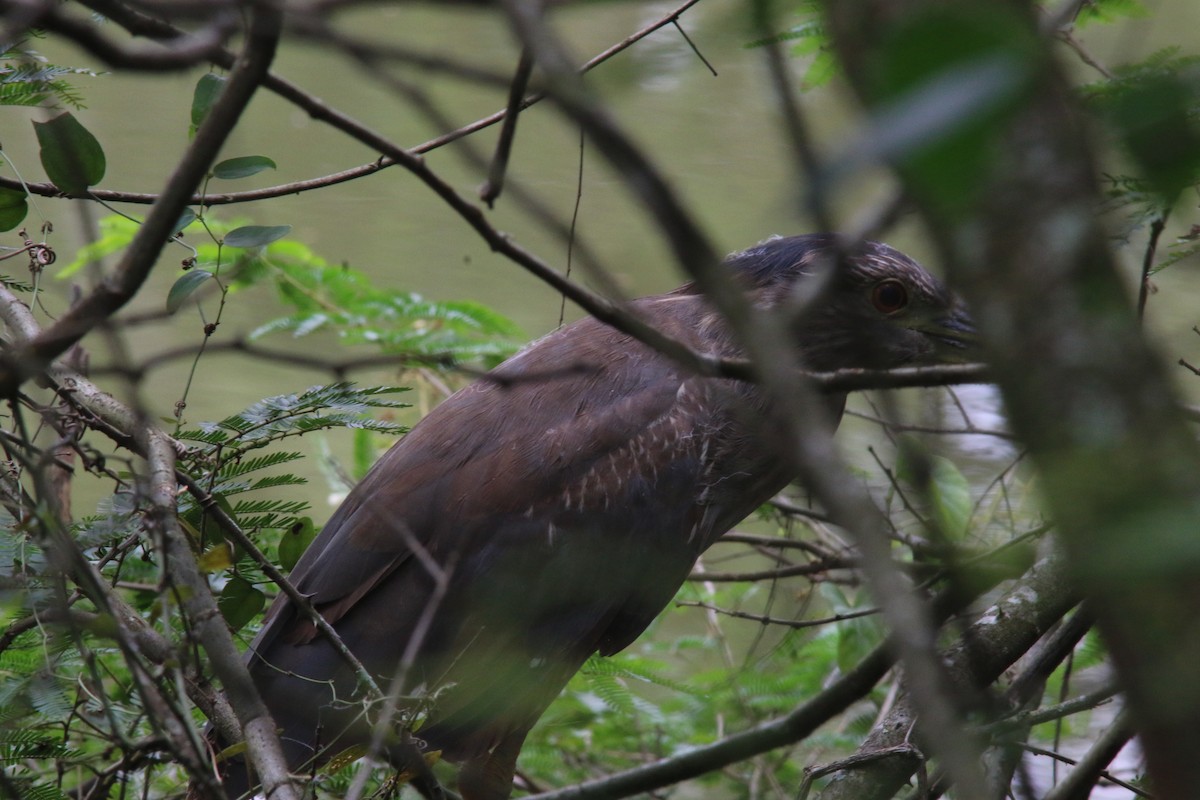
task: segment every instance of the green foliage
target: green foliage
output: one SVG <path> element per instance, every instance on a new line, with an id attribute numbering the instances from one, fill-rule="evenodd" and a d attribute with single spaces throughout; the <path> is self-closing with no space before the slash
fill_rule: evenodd
<path id="1" fill-rule="evenodd" d="M 199 442 L 223 449 L 223 458 L 237 458 L 249 451 L 289 437 L 332 428 L 358 428 L 393 434 L 403 433 L 405 428 L 398 424 L 366 416 L 367 411 L 380 408 L 393 409 L 403 408 L 407 405 L 391 396 L 408 390 L 397 387 L 357 387 L 345 381 L 334 384 L 315 386 L 297 394 L 288 394 L 267 398 L 252 405 L 243 411 L 216 422 L 201 423 L 197 428 L 182 431 L 177 438 Z"/>
<path id="2" fill-rule="evenodd" d="M 311 519 L 304 518 L 297 521 L 283 531 L 277 546 L 277 562 L 282 570 L 291 571 L 315 537 L 316 531 Z"/>
<path id="3" fill-rule="evenodd" d="M 667 612 L 634 646 L 611 657 L 592 656 L 531 732 L 521 756 L 520 767 L 538 781 L 551 785 L 563 785 L 591 778 L 596 770 L 607 772 L 636 767 L 648 759 L 669 757 L 712 742 L 723 733 L 740 732 L 789 712 L 819 691 L 823 683 L 837 672 L 842 625 L 829 626 L 818 631 L 774 629 L 765 653 L 747 652 L 740 627 L 757 628 L 754 622 L 733 621 L 726 629 L 709 628 L 710 636 L 697 635 L 696 609 L 677 609 Z M 736 796 L 756 766 L 742 763 L 702 780 L 714 786 L 712 796 Z M 731 584 L 704 599 L 724 607 L 754 602 L 757 586 Z M 819 735 L 799 747 L 828 754 L 827 748 L 849 752 L 857 742 L 855 735 Z M 771 760 L 772 777 L 785 785 L 796 785 L 803 754 L 792 758 Z M 737 654 L 738 663 L 726 663 L 715 655 L 730 646 Z M 688 584 L 679 592 L 679 600 L 696 598 L 697 588 Z"/>
<path id="4" fill-rule="evenodd" d="M 748 43 L 748 48 L 758 48 L 770 43 L 791 43 L 791 56 L 799 60 L 808 60 L 800 81 L 800 90 L 807 91 L 825 86 L 837 74 L 839 67 L 826 28 L 820 3 L 813 0 L 803 0 L 796 11 L 801 21 L 767 39 L 761 39 Z"/>
<path id="5" fill-rule="evenodd" d="M 1105 198 L 1104 211 L 1112 215 L 1121 214 L 1124 222 L 1113 232 L 1121 242 L 1128 243 L 1134 235 L 1163 215 L 1162 199 L 1142 178 L 1126 175 L 1106 175 L 1103 179 L 1103 189 Z"/>
<path id="6" fill-rule="evenodd" d="M 1200 55 L 1182 54 L 1178 48 L 1164 48 L 1142 60 L 1116 68 L 1112 78 L 1092 83 L 1080 88 L 1083 99 L 1122 144 L 1138 174 L 1112 174 L 1104 176 L 1105 212 L 1116 219 L 1112 226 L 1118 239 L 1126 244 L 1151 224 L 1161 224 L 1180 198 L 1189 196 L 1200 184 L 1200 71 Z M 1194 226 L 1187 234 L 1163 241 L 1152 274 L 1200 255 L 1200 226 Z"/>
<path id="7" fill-rule="evenodd" d="M 60 788 L 39 775 L 53 775 L 55 770 L 85 763 L 94 756 L 94 748 L 89 741 L 68 742 L 63 739 L 63 725 L 75 714 L 90 714 L 86 702 L 82 702 L 69 675 L 78 672 L 82 662 L 62 639 L 43 642 L 37 631 L 26 631 L 0 653 L 0 766 L 21 788 L 21 797 L 65 797 Z"/>
<path id="8" fill-rule="evenodd" d="M 254 331 L 255 338 L 286 331 L 299 338 L 323 330 L 336 332 L 346 343 L 370 343 L 387 351 L 444 357 L 456 362 L 481 360 L 490 366 L 515 351 L 519 330 L 508 320 L 479 303 L 464 301 L 433 302 L 411 293 L 377 289 L 363 273 L 346 266 L 334 266 L 314 256 L 308 249 L 293 242 L 282 242 L 267 249 L 266 261 L 271 267 L 281 301 L 295 309 L 293 314 L 266 323 Z"/>
<path id="9" fill-rule="evenodd" d="M 306 480 L 292 473 L 255 475 L 301 458 L 299 453 L 278 451 L 260 455 L 250 453 L 290 437 L 338 428 L 394 435 L 404 432 L 404 426 L 371 416 L 371 412 L 405 407 L 393 396 L 405 390 L 394 387 L 357 387 L 347 382 L 313 387 L 303 392 L 263 399 L 240 413 L 181 432 L 178 438 L 204 445 L 184 458 L 208 493 L 253 539 L 265 537 L 259 548 L 277 554 L 292 567 L 313 536 L 312 521 L 300 516 L 308 509 L 308 502 L 266 495 L 244 498 L 240 495 L 305 484 Z M 227 584 L 221 598 L 231 626 L 240 627 L 250 621 L 261 608 L 262 593 L 258 588 Z M 179 503 L 180 518 L 197 539 L 198 547 L 207 548 L 212 542 L 203 507 L 193 496 L 184 496 Z M 265 582 L 258 569 L 243 553 L 234 552 L 231 557 L 213 561 L 213 570 L 234 566 L 237 574 L 256 584 Z"/>
<path id="10" fill-rule="evenodd" d="M 923 201 L 940 216 L 955 217 L 970 212 L 991 167 L 994 147 L 1035 76 L 1042 57 L 1040 45 L 1019 15 L 991 3 L 981 8 L 940 7 L 917 16 L 890 37 L 869 65 L 874 111 L 867 154 L 893 162 L 904 172 Z"/>
<path id="11" fill-rule="evenodd" d="M 1150 13 L 1141 0 L 1091 0 L 1083 4 L 1076 19 L 1076 24 L 1081 28 L 1095 23 L 1110 24 L 1124 19 L 1145 18 Z"/>
<path id="12" fill-rule="evenodd" d="M 79 110 L 84 107 L 81 94 L 66 78 L 70 76 L 81 76 L 96 77 L 96 73 L 88 69 L 62 66 L 51 64 L 36 51 L 24 49 L 26 42 L 16 42 L 0 52 L 0 106 L 40 106 L 50 103 L 63 104 Z"/>
<path id="13" fill-rule="evenodd" d="M 1200 56 L 1180 54 L 1177 48 L 1168 48 L 1157 52 L 1140 62 L 1120 67 L 1111 79 L 1096 83 L 1084 88 L 1084 96 L 1104 117 L 1134 163 L 1139 168 L 1144 186 L 1157 195 L 1160 206 L 1169 209 L 1184 190 L 1200 181 L 1200 81 L 1197 77 Z"/>
<path id="14" fill-rule="evenodd" d="M 23 191 L 0 186 L 0 232 L 11 230 L 19 225 L 25 217 L 28 211 L 27 194 Z"/>
<path id="15" fill-rule="evenodd" d="M 966 478 L 952 461 L 939 455 L 931 454 L 919 439 L 905 436 L 901 441 L 896 467 L 896 477 L 916 488 L 929 511 L 931 524 L 935 526 L 938 534 L 953 541 L 962 541 L 966 536 L 974 506 L 970 485 Z"/>
<path id="16" fill-rule="evenodd" d="M 224 242 L 225 246 L 244 248 L 256 248 L 265 246 L 282 238 L 290 232 L 291 225 L 265 226 L 248 225 L 236 228 L 225 235 Z"/>
<path id="17" fill-rule="evenodd" d="M 855 593 L 852 597 L 847 595 L 842 588 L 827 582 L 820 587 L 821 595 L 835 614 L 848 617 L 835 626 L 837 646 L 837 664 L 841 670 L 848 671 L 883 641 L 886 633 L 878 614 L 859 616 L 866 609 L 862 603 L 864 593 Z"/>
<path id="18" fill-rule="evenodd" d="M 103 259 L 119 252 L 128 246 L 140 225 L 140 221 L 123 216 L 113 215 L 99 219 L 97 226 L 100 233 L 94 240 L 80 248 L 74 259 L 59 269 L 57 274 L 60 279 L 70 279 L 89 264 Z"/>
<path id="19" fill-rule="evenodd" d="M 323 331 L 335 333 L 345 344 L 369 344 L 392 353 L 431 358 L 440 363 L 480 362 L 489 367 L 516 351 L 521 331 L 508 319 L 479 303 L 468 301 L 429 301 L 414 293 L 378 288 L 365 274 L 346 265 L 333 266 L 300 243 L 281 238 L 291 229 L 287 226 L 255 226 L 221 222 L 207 217 L 203 226 L 213 241 L 196 246 L 195 255 L 167 295 L 167 308 L 175 313 L 201 288 L 219 277 L 221 287 L 235 293 L 263 283 L 272 283 L 284 305 L 294 312 L 259 326 L 251 335 L 260 338 L 285 331 L 298 338 Z M 113 216 L 100 220 L 100 236 L 59 272 L 61 278 L 71 277 L 89 263 L 122 251 L 132 240 L 140 223 L 123 217 Z M 180 221 L 190 232 L 199 225 L 193 212 Z"/>
<path id="20" fill-rule="evenodd" d="M 218 596 L 218 607 L 232 631 L 239 631 L 262 611 L 265 605 L 266 595 L 243 577 L 235 575 L 228 580 Z"/>
<path id="21" fill-rule="evenodd" d="M 96 76 L 91 70 L 51 64 L 36 51 L 24 49 L 25 42 L 19 40 L 0 51 L 0 106 L 38 106 L 55 107 L 64 104 L 76 109 L 83 108 L 81 95 L 65 77 L 73 75 Z M 104 157 L 99 142 L 68 113 L 46 123 L 34 123 L 36 134 L 42 146 L 42 161 L 48 175 L 58 188 L 69 193 L 83 193 L 89 185 L 99 182 L 104 172 Z M 5 187 L 0 189 L 0 231 L 13 230 L 24 220 L 29 208 L 25 191 Z"/>
<path id="22" fill-rule="evenodd" d="M 102 148 L 97 139 L 69 112 L 64 112 L 48 121 L 33 123 L 40 148 L 40 158 L 47 175 L 57 188 L 66 194 L 77 195 L 85 194 L 88 188 L 99 183 L 103 178 L 106 171 L 106 159 Z"/>
<path id="23" fill-rule="evenodd" d="M 189 297 L 209 281 L 215 279 L 214 274 L 208 270 L 198 269 L 192 269 L 175 281 L 168 292 L 166 300 L 166 308 L 169 313 L 174 313 L 180 309 Z"/>
<path id="24" fill-rule="evenodd" d="M 1200 226 L 1194 226 L 1190 232 L 1168 244 L 1166 255 L 1159 260 L 1152 271 L 1152 274 L 1185 261 L 1194 260 L 1200 255 Z"/>

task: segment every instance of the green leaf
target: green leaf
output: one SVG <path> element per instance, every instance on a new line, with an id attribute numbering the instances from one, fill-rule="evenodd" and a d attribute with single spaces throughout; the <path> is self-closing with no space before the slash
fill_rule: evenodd
<path id="1" fill-rule="evenodd" d="M 229 232 L 224 238 L 224 244 L 231 247 L 250 248 L 264 246 L 284 237 L 291 231 L 291 225 L 265 226 L 252 226 L 240 227 Z"/>
<path id="2" fill-rule="evenodd" d="M 0 106 L 41 106 L 56 108 L 60 102 L 77 109 L 84 108 L 80 91 L 63 77 L 76 75 L 96 77 L 97 73 L 89 69 L 69 67 L 51 64 L 38 54 L 32 51 L 19 52 L 15 48 L 5 51 L 0 46 L 0 59 L 6 62 L 0 70 Z"/>
<path id="3" fill-rule="evenodd" d="M 1108 101 L 1110 115 L 1127 150 L 1154 191 L 1160 195 L 1167 206 L 1172 205 L 1182 191 L 1200 180 L 1200 123 L 1192 113 L 1192 106 L 1198 102 L 1197 92 L 1191 83 L 1173 73 L 1152 75 L 1130 84 Z"/>
<path id="4" fill-rule="evenodd" d="M 188 207 L 183 210 L 173 230 L 177 233 L 181 233 L 194 221 L 199 217 L 193 208 Z"/>
<path id="5" fill-rule="evenodd" d="M 240 576 L 233 576 L 224 586 L 218 598 L 218 608 L 229 626 L 235 632 L 241 629 L 261 611 L 265 604 L 265 595 L 250 583 Z"/>
<path id="6" fill-rule="evenodd" d="M 279 565 L 286 571 L 291 571 L 294 567 L 315 536 L 315 529 L 311 518 L 305 517 L 299 520 L 283 533 L 278 546 Z"/>
<path id="7" fill-rule="evenodd" d="M 226 542 L 220 542 L 200 555 L 197 561 L 200 570 L 205 573 L 214 573 L 227 569 L 233 565 L 233 554 L 232 547 Z"/>
<path id="8" fill-rule="evenodd" d="M 222 76 L 210 72 L 200 78 L 194 90 L 191 111 L 191 123 L 189 135 L 193 135 L 207 116 L 214 102 L 223 90 L 227 79 Z"/>
<path id="9" fill-rule="evenodd" d="M 353 438 L 353 458 L 352 462 L 353 476 L 359 479 L 363 478 L 378 459 L 379 453 L 375 443 L 375 439 L 371 432 L 366 430 L 355 430 Z"/>
<path id="10" fill-rule="evenodd" d="M 1109 24 L 1124 19 L 1144 18 L 1150 16 L 1150 12 L 1140 0 L 1091 0 L 1083 4 L 1075 21 L 1076 27 L 1083 28 L 1092 23 L 1098 23 Z"/>
<path id="11" fill-rule="evenodd" d="M 84 195 L 89 187 L 103 180 L 106 169 L 106 160 L 99 142 L 69 111 L 46 122 L 33 122 L 40 148 L 40 159 L 48 177 L 57 188 L 69 195 Z"/>
<path id="12" fill-rule="evenodd" d="M 179 277 L 168 292 L 166 306 L 169 313 L 173 313 L 178 310 L 195 291 L 204 283 L 214 275 L 210 272 L 202 269 L 193 269 Z"/>
<path id="13" fill-rule="evenodd" d="M 900 438 L 896 466 L 896 474 L 898 478 L 911 484 L 919 490 L 928 504 L 932 519 L 939 532 L 954 541 L 959 541 L 965 537 L 973 509 L 969 483 L 966 478 L 951 461 L 941 456 L 931 454 L 919 437 L 905 435 Z"/>
<path id="14" fill-rule="evenodd" d="M 272 273 L 283 302 L 295 308 L 295 313 L 260 326 L 250 335 L 255 338 L 287 330 L 297 337 L 330 330 L 351 343 L 364 342 L 394 352 L 435 354 L 440 358 L 456 361 L 481 361 L 486 365 L 495 364 L 515 351 L 515 340 L 523 338 L 514 323 L 481 304 L 470 302 L 434 302 L 408 292 L 377 288 L 365 274 L 345 265 L 330 265 L 297 241 L 285 240 L 270 244 L 269 251 Z"/>
<path id="15" fill-rule="evenodd" d="M 922 199 L 948 218 L 969 213 L 993 163 L 991 154 L 1030 86 L 1042 60 L 1041 47 L 1022 18 L 1000 6 L 967 9 L 954 6 L 939 6 L 910 20 L 882 47 L 871 66 L 872 122 L 864 142 L 857 147 L 867 158 L 883 156 L 897 164 Z"/>
<path id="16" fill-rule="evenodd" d="M 0 188 L 0 232 L 10 230 L 18 226 L 25 217 L 28 210 L 28 205 L 25 191 L 7 188 Z"/>
<path id="17" fill-rule="evenodd" d="M 930 483 L 928 489 L 930 502 L 935 518 L 943 533 L 955 541 L 961 541 L 967 532 L 973 506 L 969 483 L 966 478 L 950 460 L 940 456 L 933 456 L 931 462 Z"/>
<path id="18" fill-rule="evenodd" d="M 832 50 L 822 50 L 817 53 L 808 67 L 803 73 L 801 81 L 801 89 L 807 91 L 826 86 L 838 72 L 839 64 Z"/>
<path id="19" fill-rule="evenodd" d="M 217 178 L 229 180 L 244 178 L 257 174 L 267 169 L 276 169 L 276 163 L 270 158 L 263 156 L 245 156 L 225 160 L 213 166 L 213 175 Z"/>
<path id="20" fill-rule="evenodd" d="M 240 457 L 240 451 L 229 447 L 236 440 L 246 449 L 261 446 L 273 440 L 336 427 L 373 430 L 394 435 L 406 431 L 404 427 L 390 421 L 373 419 L 366 413 L 372 408 L 399 408 L 407 405 L 386 396 L 406 390 L 398 387 L 359 387 L 343 382 L 324 386 L 316 386 L 300 394 L 282 395 L 264 399 L 238 414 L 217 422 L 200 423 L 200 429 L 182 431 L 178 434 L 180 438 L 224 446 L 226 456 Z"/>
<path id="21" fill-rule="evenodd" d="M 57 276 L 61 280 L 70 278 L 89 264 L 102 259 L 120 251 L 130 243 L 140 227 L 141 221 L 134 219 L 127 219 L 121 216 L 111 215 L 100 220 L 99 225 L 101 234 L 100 238 L 81 248 L 73 261 L 60 269 Z"/>
<path id="22" fill-rule="evenodd" d="M 836 623 L 837 639 L 837 665 L 844 672 L 852 669 L 870 652 L 884 640 L 885 631 L 877 613 L 843 620 Z M 822 583 L 819 592 L 835 614 L 842 615 L 864 610 L 861 603 L 849 599 L 839 586 L 829 583 Z"/>

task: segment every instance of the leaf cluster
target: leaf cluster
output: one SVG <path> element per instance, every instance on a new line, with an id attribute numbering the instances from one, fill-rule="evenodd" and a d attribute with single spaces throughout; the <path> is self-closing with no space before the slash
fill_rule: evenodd
<path id="1" fill-rule="evenodd" d="M 25 48 L 25 42 L 16 42 L 0 52 L 0 106 L 41 106 L 53 103 L 66 105 L 78 110 L 85 107 L 82 94 L 66 77 L 70 76 L 96 77 L 97 73 L 89 69 L 56 65 L 34 50 Z"/>
<path id="2" fill-rule="evenodd" d="M 322 331 L 332 332 L 348 344 L 371 344 L 387 352 L 444 357 L 453 362 L 482 362 L 490 367 L 514 352 L 521 332 L 512 322 L 480 303 L 469 301 L 430 301 L 414 293 L 377 288 L 364 273 L 344 265 L 330 265 L 296 242 L 284 242 L 269 248 L 262 264 L 275 285 L 280 301 L 294 312 L 261 325 L 252 334 L 255 339 L 284 331 L 298 338 Z"/>

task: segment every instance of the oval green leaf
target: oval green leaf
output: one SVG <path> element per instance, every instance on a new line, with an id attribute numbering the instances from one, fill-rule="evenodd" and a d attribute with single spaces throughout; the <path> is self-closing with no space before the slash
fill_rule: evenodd
<path id="1" fill-rule="evenodd" d="M 193 269 L 180 277 L 169 290 L 166 303 L 167 311 L 172 314 L 179 309 L 183 304 L 204 282 L 213 277 L 212 273 L 206 270 L 198 269 Z"/>
<path id="2" fill-rule="evenodd" d="M 836 625 L 837 637 L 837 647 L 836 654 L 838 666 L 844 671 L 848 671 L 861 661 L 868 653 L 884 640 L 886 633 L 877 613 L 869 615 L 840 620 Z M 851 601 L 842 590 L 833 584 L 823 583 L 819 590 L 823 599 L 829 604 L 831 610 L 838 615 L 847 615 L 866 610 L 859 600 Z"/>
<path id="3" fill-rule="evenodd" d="M 969 483 L 966 478 L 950 460 L 939 456 L 933 456 L 931 464 L 930 484 L 928 488 L 930 503 L 942 532 L 954 541 L 961 541 L 966 535 L 972 514 L 973 506 Z"/>
<path id="4" fill-rule="evenodd" d="M 268 169 L 276 169 L 276 163 L 271 159 L 264 156 L 244 156 L 225 160 L 213 166 L 213 175 L 217 178 L 231 180 L 248 177 Z"/>
<path id="5" fill-rule="evenodd" d="M 10 230 L 18 226 L 26 216 L 28 209 L 25 191 L 7 188 L 0 188 L 0 232 Z"/>
<path id="6" fill-rule="evenodd" d="M 210 72 L 200 78 L 194 90 L 191 111 L 191 126 L 190 133 L 194 135 L 196 130 L 207 116 L 213 104 L 223 89 L 227 79 L 222 76 Z"/>
<path id="7" fill-rule="evenodd" d="M 291 231 L 291 225 L 280 225 L 278 226 L 243 226 L 230 231 L 223 239 L 226 246 L 245 248 L 261 247 L 282 238 Z"/>
<path id="8" fill-rule="evenodd" d="M 226 542 L 222 542 L 207 550 L 198 557 L 197 563 L 201 571 L 205 573 L 213 573 L 227 569 L 233 565 L 233 554 L 231 546 Z"/>
<path id="9" fill-rule="evenodd" d="M 278 548 L 279 563 L 283 569 L 290 572 L 295 566 L 301 556 L 315 537 L 315 528 L 311 519 L 305 516 L 283 532 Z"/>
<path id="10" fill-rule="evenodd" d="M 265 595 L 242 577 L 234 576 L 224 586 L 218 598 L 218 608 L 229 626 L 235 632 L 241 629 L 261 611 L 265 604 Z"/>
<path id="11" fill-rule="evenodd" d="M 198 218 L 197 213 L 190 207 L 184 209 L 179 218 L 174 229 L 175 233 L 182 233 L 192 222 Z"/>
<path id="12" fill-rule="evenodd" d="M 81 195 L 103 179 L 106 169 L 106 159 L 98 141 L 69 111 L 46 122 L 33 122 L 40 148 L 40 159 L 48 177 L 59 190 L 70 195 Z"/>

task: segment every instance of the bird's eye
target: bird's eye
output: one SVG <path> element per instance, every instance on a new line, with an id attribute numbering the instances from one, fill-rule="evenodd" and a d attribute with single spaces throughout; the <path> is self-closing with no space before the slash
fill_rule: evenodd
<path id="1" fill-rule="evenodd" d="M 908 292 L 903 283 L 895 279 L 882 281 L 873 287 L 871 297 L 872 304 L 881 314 L 891 314 L 901 310 L 908 304 Z"/>

